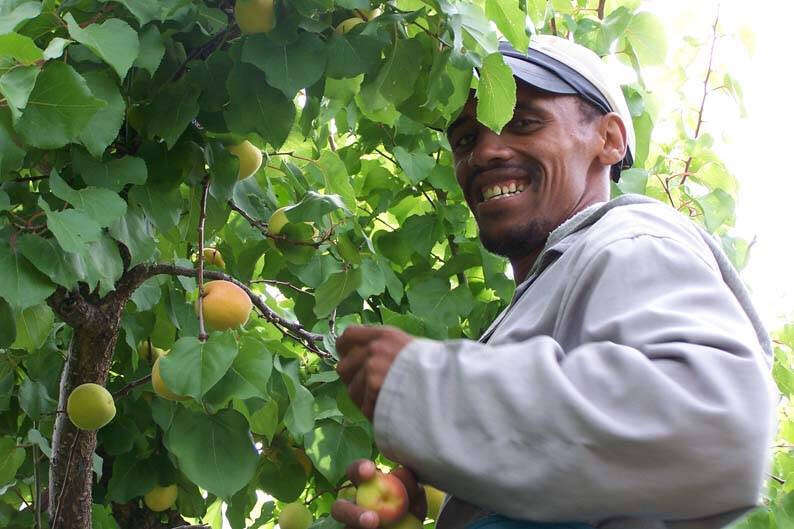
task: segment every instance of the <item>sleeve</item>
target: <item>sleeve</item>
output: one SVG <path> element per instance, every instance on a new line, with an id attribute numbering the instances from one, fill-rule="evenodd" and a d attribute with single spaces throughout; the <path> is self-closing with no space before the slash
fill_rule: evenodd
<path id="1" fill-rule="evenodd" d="M 753 327 L 717 271 L 688 247 L 670 238 L 643 236 L 618 240 L 577 260 L 574 278 L 565 293 L 554 335 L 565 340 L 539 334 L 517 343 L 492 346 L 464 340 L 447 341 L 415 340 L 400 352 L 379 394 L 374 421 L 377 444 L 385 455 L 417 471 L 420 478 L 470 503 L 513 518 L 540 521 L 594 521 L 620 516 L 678 519 L 697 518 L 755 505 L 764 476 L 773 428 L 774 392 Z"/>

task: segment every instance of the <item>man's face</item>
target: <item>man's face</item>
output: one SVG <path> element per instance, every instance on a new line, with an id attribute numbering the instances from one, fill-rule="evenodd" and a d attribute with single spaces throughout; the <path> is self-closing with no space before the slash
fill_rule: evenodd
<path id="1" fill-rule="evenodd" d="M 600 147 L 595 124 L 583 119 L 577 97 L 546 94 L 518 82 L 517 102 L 513 118 L 498 135 L 476 120 L 476 99 L 470 98 L 460 116 L 448 129 L 448 137 L 452 148 L 457 180 L 477 221 L 482 242 L 490 251 L 512 258 L 523 257 L 542 247 L 550 232 L 582 207 L 590 171 Z"/>

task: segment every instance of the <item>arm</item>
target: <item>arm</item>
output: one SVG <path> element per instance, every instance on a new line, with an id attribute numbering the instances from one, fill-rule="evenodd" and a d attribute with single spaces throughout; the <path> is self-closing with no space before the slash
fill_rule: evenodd
<path id="1" fill-rule="evenodd" d="M 565 337 L 565 344 L 546 336 L 536 336 L 519 343 L 491 346 L 468 341 L 412 341 L 398 354 L 379 393 L 374 413 L 377 445 L 389 457 L 417 470 L 420 477 L 467 501 L 512 517 L 539 520 L 596 520 L 618 515 L 672 519 L 693 518 L 754 505 L 763 476 L 771 431 L 772 395 L 757 339 L 749 322 L 716 271 L 689 249 L 671 239 L 644 236 L 619 240 L 582 258 L 560 312 L 557 336 Z"/>

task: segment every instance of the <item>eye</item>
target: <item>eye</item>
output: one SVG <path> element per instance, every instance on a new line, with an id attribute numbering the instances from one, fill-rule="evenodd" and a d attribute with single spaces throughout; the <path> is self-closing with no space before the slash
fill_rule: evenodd
<path id="1" fill-rule="evenodd" d="M 462 131 L 461 135 L 456 134 L 454 138 L 452 139 L 451 144 L 453 151 L 457 151 L 466 149 L 470 147 L 475 142 L 476 136 L 475 131 Z"/>
<path id="2" fill-rule="evenodd" d="M 533 129 L 541 125 L 543 123 L 536 119 L 529 117 L 520 117 L 516 116 L 508 123 L 509 129 L 517 131 L 524 131 Z"/>

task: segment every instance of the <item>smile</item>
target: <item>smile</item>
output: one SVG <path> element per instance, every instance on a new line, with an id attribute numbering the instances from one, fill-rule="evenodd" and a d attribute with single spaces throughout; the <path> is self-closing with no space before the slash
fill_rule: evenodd
<path id="1" fill-rule="evenodd" d="M 481 202 L 487 202 L 501 199 L 516 195 L 525 190 L 527 186 L 524 182 L 513 180 L 487 186 L 481 190 Z"/>

